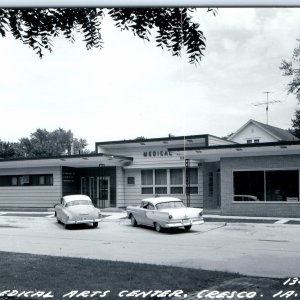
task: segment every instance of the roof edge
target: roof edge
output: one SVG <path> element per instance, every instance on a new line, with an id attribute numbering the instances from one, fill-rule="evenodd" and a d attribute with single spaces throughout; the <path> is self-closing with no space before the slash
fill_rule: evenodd
<path id="1" fill-rule="evenodd" d="M 242 144 L 222 145 L 217 145 L 205 147 L 188 147 L 182 148 L 184 147 L 172 148 L 168 148 L 168 151 L 173 152 L 171 151 L 176 151 L 203 150 L 217 149 L 244 148 L 266 147 L 279 146 L 299 145 L 300 145 L 300 141 L 280 141 L 278 142 L 270 142 L 262 143 Z"/>
<path id="2" fill-rule="evenodd" d="M 37 160 L 56 159 L 66 159 L 79 158 L 98 157 L 112 157 L 122 159 L 126 159 L 132 161 L 133 161 L 133 157 L 129 157 L 125 156 L 112 154 L 106 153 L 98 153 L 94 154 L 67 155 L 55 156 L 33 157 L 26 157 L 14 158 L 10 158 L 0 159 L 0 164 L 1 162 L 18 161 L 24 161 Z"/>

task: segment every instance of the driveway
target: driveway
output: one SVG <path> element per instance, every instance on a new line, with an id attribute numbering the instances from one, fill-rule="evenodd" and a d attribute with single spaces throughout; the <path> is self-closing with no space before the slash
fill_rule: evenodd
<path id="1" fill-rule="evenodd" d="M 158 233 L 151 228 L 141 227 L 132 227 L 127 219 L 106 218 L 96 229 L 85 226 L 74 227 L 68 231 L 51 216 L 24 216 L 0 215 L 0 251 L 4 251 L 88 258 L 156 264 L 234 272 L 253 276 L 282 277 L 300 276 L 300 240 L 299 235 L 300 225 L 272 224 L 233 223 L 212 222 L 192 227 L 191 231 L 175 230 Z"/>

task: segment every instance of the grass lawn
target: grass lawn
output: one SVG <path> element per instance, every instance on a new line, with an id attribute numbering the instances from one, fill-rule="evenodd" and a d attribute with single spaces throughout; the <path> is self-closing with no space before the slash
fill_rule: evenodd
<path id="1" fill-rule="evenodd" d="M 24 254 L 16 253 L 0 252 L 0 295 L 4 290 L 33 291 L 51 292 L 54 297 L 50 299 L 146 299 L 141 296 L 137 297 L 126 297 L 124 293 L 122 298 L 117 294 L 124 290 L 131 291 L 136 290 L 147 291 L 156 290 L 167 291 L 183 290 L 187 297 L 181 299 L 197 299 L 196 294 L 205 289 L 223 291 L 255 291 L 259 294 L 252 299 L 272 299 L 272 294 L 283 289 L 283 280 L 241 276 L 242 275 L 213 271 L 208 271 L 193 269 L 121 262 L 86 259 Z M 104 298 L 100 292 L 92 297 L 92 293 L 86 293 L 76 297 L 81 291 L 103 291 L 111 290 Z M 45 299 L 37 296 L 26 298 L 21 296 L 10 298 L 3 295 L 0 299 Z M 80 291 L 72 297 L 62 297 L 73 290 Z M 156 297 L 148 297 L 152 299 Z"/>

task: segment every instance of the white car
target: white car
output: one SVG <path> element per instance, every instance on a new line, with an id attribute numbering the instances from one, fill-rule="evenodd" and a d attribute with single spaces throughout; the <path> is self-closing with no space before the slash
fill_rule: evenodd
<path id="1" fill-rule="evenodd" d="M 63 223 L 67 229 L 67 226 L 73 224 L 81 224 L 92 223 L 93 227 L 98 227 L 98 222 L 102 221 L 101 211 L 93 205 L 92 201 L 88 196 L 84 195 L 71 195 L 62 197 L 61 204 L 55 205 L 55 215 L 57 219 L 58 223 Z"/>
<path id="2" fill-rule="evenodd" d="M 193 224 L 204 224 L 203 215 L 203 209 L 196 208 L 186 207 L 180 199 L 171 197 L 155 197 L 153 198 L 142 199 L 140 206 L 127 206 L 127 215 L 131 222 L 133 226 L 142 225 L 150 226 L 155 227 L 156 231 L 160 232 L 162 228 L 171 228 L 182 227 L 186 230 L 190 230 Z"/>

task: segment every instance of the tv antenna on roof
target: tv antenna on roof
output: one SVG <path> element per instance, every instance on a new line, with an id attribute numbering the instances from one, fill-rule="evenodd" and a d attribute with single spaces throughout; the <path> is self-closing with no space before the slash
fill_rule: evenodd
<path id="1" fill-rule="evenodd" d="M 273 92 L 266 91 L 268 92 L 263 92 L 267 95 L 267 99 L 266 102 L 255 103 L 251 103 L 255 106 L 266 105 L 266 124 L 268 124 L 268 118 L 269 108 L 269 104 L 272 104 L 282 102 L 278 100 L 269 101 L 269 94 Z"/>

